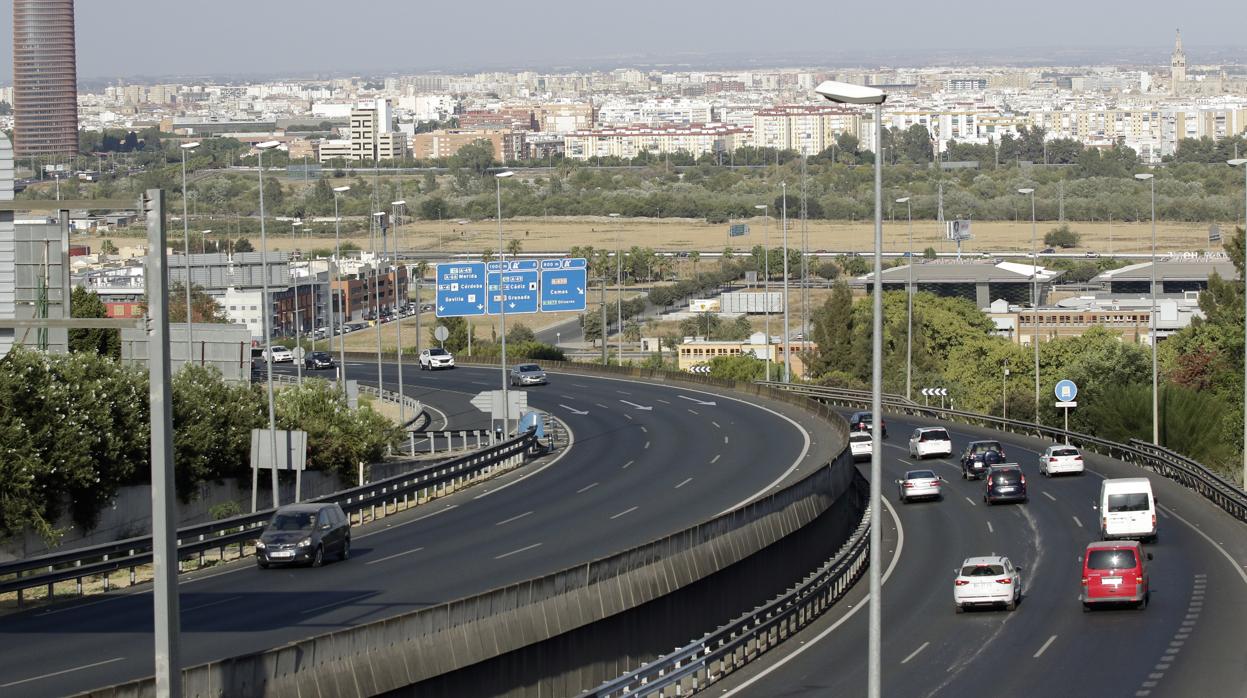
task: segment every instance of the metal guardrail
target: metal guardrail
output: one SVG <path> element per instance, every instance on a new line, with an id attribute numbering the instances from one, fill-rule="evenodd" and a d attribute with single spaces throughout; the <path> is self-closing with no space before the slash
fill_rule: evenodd
<path id="1" fill-rule="evenodd" d="M 869 544 L 869 510 L 867 510 L 851 537 L 830 560 L 783 595 L 676 651 L 582 695 L 598 698 L 620 698 L 626 696 L 683 696 L 700 690 L 752 660 L 812 622 L 847 593 L 867 567 Z"/>
<path id="2" fill-rule="evenodd" d="M 1126 445 L 1095 436 L 1048 426 L 965 411 L 919 405 L 900 396 L 884 395 L 883 403 L 886 410 L 919 416 L 971 423 L 1003 431 L 1063 441 L 1151 470 L 1196 492 L 1238 520 L 1247 523 L 1247 493 L 1231 481 L 1190 458 L 1163 447 L 1136 439 Z M 870 404 L 870 392 L 808 385 L 771 382 L 766 385 L 834 404 L 858 407 Z"/>
<path id="3" fill-rule="evenodd" d="M 533 433 L 526 433 L 501 443 L 430 467 L 308 500 L 312 502 L 337 502 L 349 516 L 363 522 L 367 510 L 375 520 L 377 506 L 397 508 L 400 499 L 405 506 L 414 495 L 416 502 L 440 495 L 466 481 L 492 472 L 497 466 L 520 464 L 534 441 Z M 151 537 L 143 536 L 0 564 L 0 593 L 18 592 L 20 605 L 22 590 L 48 586 L 50 597 L 53 583 L 77 579 L 80 593 L 84 578 L 129 568 L 131 585 L 135 582 L 135 568 L 151 562 Z M 178 531 L 178 560 L 182 561 L 210 550 L 238 545 L 241 552 L 244 545 L 258 537 L 275 510 L 270 509 L 184 528 Z"/>

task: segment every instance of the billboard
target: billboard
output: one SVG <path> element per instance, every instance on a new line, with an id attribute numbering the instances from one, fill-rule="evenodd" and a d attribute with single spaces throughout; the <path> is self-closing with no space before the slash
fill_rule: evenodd
<path id="1" fill-rule="evenodd" d="M 948 240 L 956 241 L 960 241 L 972 239 L 971 228 L 971 221 L 968 219 L 957 219 L 946 222 L 946 235 Z"/>

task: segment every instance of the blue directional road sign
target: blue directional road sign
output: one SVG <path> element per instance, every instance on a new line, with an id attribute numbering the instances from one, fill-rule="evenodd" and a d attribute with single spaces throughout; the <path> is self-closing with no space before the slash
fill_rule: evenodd
<path id="1" fill-rule="evenodd" d="M 515 260 L 507 262 L 488 262 L 488 295 L 487 312 L 492 315 L 503 313 L 501 303 L 505 295 L 505 313 L 510 314 L 538 313 L 539 295 L 539 276 L 537 260 Z"/>
<path id="2" fill-rule="evenodd" d="M 1074 401 L 1078 393 L 1078 389 L 1075 383 L 1067 378 L 1058 382 L 1055 387 L 1055 395 L 1057 399 L 1063 402 L 1070 402 Z"/>
<path id="3" fill-rule="evenodd" d="M 541 312 L 584 311 L 586 307 L 587 275 L 587 261 L 583 258 L 541 259 L 541 291 L 540 300 Z"/>
<path id="4" fill-rule="evenodd" d="M 486 276 L 485 263 L 481 262 L 440 263 L 436 267 L 435 316 L 442 317 L 478 316 L 486 314 Z"/>

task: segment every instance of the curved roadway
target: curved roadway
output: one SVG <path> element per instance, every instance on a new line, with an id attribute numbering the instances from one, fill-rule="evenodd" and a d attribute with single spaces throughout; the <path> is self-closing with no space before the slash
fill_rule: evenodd
<path id="1" fill-rule="evenodd" d="M 483 591 L 615 553 L 707 519 L 829 460 L 814 417 L 786 404 L 759 405 L 697 389 L 606 378 L 552 374 L 550 385 L 529 388 L 530 405 L 554 413 L 568 425 L 575 443 L 558 456 L 354 531 L 354 558 L 319 569 L 258 569 L 248 561 L 182 577 L 181 589 L 183 666 L 259 650 Z M 152 605 L 145 586 L 0 618 L 0 695 L 63 695 L 153 674 Z M 462 368 L 430 374 L 408 368 L 405 391 L 438 408 L 452 429 L 484 426 L 483 415 L 464 406 L 474 393 L 499 387 L 499 369 Z M 351 378 L 375 382 L 376 364 L 351 364 Z M 395 388 L 394 366 L 386 366 L 386 387 Z"/>
<path id="2" fill-rule="evenodd" d="M 883 619 L 883 694 L 893 696 L 1247 696 L 1247 527 L 1174 482 L 1123 463 L 1090 454 L 1087 474 L 1047 479 L 1038 473 L 1038 456 L 1050 442 L 966 426 L 888 415 L 890 439 L 885 446 L 884 493 L 893 515 L 885 515 L 885 572 Z M 1096 502 L 1103 477 L 1149 476 L 1160 505 L 1159 540 L 1145 547 L 1155 555 L 1150 567 L 1152 598 L 1147 609 L 1100 610 L 1084 614 L 1077 599 L 1083 546 L 1098 537 Z M 835 609 L 761 660 L 716 686 L 721 696 L 857 696 L 866 694 L 866 643 L 865 584 L 860 584 Z M 953 571 L 965 557 L 994 553 L 1006 555 L 1022 567 L 1024 598 L 1015 612 L 979 611 L 955 615 L 951 599 Z M 987 507 L 981 500 L 984 482 L 961 480 L 956 457 L 968 440 L 994 438 L 1003 442 L 1010 461 L 1020 462 L 1027 476 L 1029 503 Z M 942 501 L 899 505 L 893 480 L 915 466 L 931 468 L 948 480 Z M 946 425 L 954 441 L 955 457 L 911 463 L 906 440 L 914 427 Z"/>

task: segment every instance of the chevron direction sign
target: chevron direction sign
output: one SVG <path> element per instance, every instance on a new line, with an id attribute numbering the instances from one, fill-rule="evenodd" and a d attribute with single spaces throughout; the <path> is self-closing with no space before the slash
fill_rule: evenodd
<path id="1" fill-rule="evenodd" d="M 922 388 L 921 393 L 925 396 L 941 396 L 939 397 L 947 396 L 948 392 L 946 388 Z"/>

